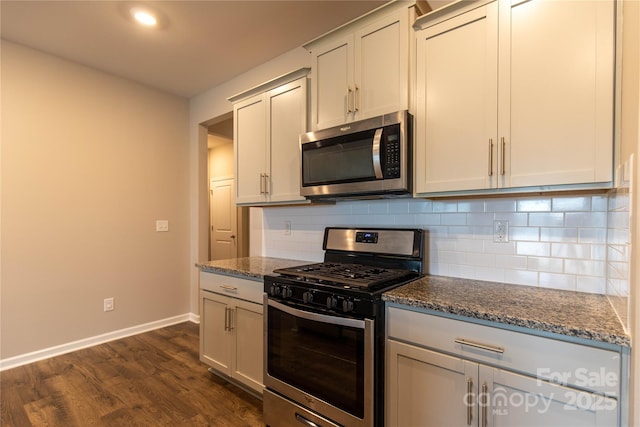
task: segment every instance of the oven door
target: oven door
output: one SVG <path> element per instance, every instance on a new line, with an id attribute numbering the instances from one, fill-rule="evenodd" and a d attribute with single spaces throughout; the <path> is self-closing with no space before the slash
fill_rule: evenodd
<path id="1" fill-rule="evenodd" d="M 370 319 L 361 320 L 300 310 L 265 297 L 267 310 L 265 317 L 265 386 L 294 402 L 338 424 L 356 427 L 373 426 L 374 321 Z M 279 419 L 281 425 L 288 425 L 287 413 L 274 414 L 277 408 L 269 406 L 265 399 L 265 419 Z M 290 416 L 297 418 L 298 414 L 291 409 Z"/>

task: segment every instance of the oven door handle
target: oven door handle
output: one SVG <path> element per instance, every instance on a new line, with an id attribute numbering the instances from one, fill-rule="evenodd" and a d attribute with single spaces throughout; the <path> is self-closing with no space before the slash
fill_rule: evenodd
<path id="1" fill-rule="evenodd" d="M 325 315 L 307 311 L 299 310 L 272 300 L 268 299 L 268 305 L 287 313 L 293 316 L 313 321 L 350 327 L 361 329 L 365 329 L 365 321 L 363 320 L 349 318 L 336 316 Z"/>

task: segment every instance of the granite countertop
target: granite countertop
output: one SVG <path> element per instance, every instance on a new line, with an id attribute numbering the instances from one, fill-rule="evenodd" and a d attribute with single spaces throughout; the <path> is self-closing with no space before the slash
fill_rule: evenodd
<path id="1" fill-rule="evenodd" d="M 586 293 L 456 278 L 437 276 L 427 276 L 383 294 L 383 300 L 404 305 L 526 328 L 623 346 L 630 346 L 630 339 L 606 296 Z"/>
<path id="2" fill-rule="evenodd" d="M 239 258 L 212 261 L 208 261 L 196 264 L 197 267 L 206 272 L 226 274 L 235 276 L 262 279 L 264 275 L 271 274 L 274 269 L 291 267 L 310 263 L 310 261 L 293 260 L 280 258 L 260 257 L 245 257 Z"/>

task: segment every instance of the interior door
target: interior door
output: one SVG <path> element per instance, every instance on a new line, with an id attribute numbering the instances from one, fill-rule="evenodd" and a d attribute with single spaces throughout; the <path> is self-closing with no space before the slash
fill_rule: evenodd
<path id="1" fill-rule="evenodd" d="M 234 178 L 227 178 L 229 179 L 211 180 L 210 197 L 210 211 L 211 233 L 210 242 L 211 246 L 210 251 L 210 260 L 228 259 L 237 257 L 237 210 L 234 201 Z"/>

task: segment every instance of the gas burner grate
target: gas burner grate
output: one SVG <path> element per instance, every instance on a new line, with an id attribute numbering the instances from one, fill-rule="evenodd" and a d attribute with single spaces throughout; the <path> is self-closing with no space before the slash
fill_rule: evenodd
<path id="1" fill-rule="evenodd" d="M 360 264 L 337 263 L 325 262 L 304 265 L 276 270 L 273 272 L 293 277 L 299 280 L 316 280 L 322 282 L 331 282 L 342 285 L 347 285 L 367 288 L 395 281 L 416 274 L 410 270 L 396 269 L 390 269 Z"/>

